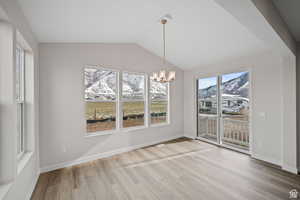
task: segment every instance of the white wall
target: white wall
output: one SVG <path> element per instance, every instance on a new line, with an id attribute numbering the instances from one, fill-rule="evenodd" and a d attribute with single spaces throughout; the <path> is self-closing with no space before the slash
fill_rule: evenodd
<path id="1" fill-rule="evenodd" d="M 33 73 L 30 80 L 26 81 L 28 87 L 28 91 L 31 97 L 26 102 L 27 109 L 26 112 L 28 116 L 26 123 L 28 134 L 33 137 L 34 143 L 30 145 L 31 156 L 21 172 L 17 173 L 17 167 L 20 167 L 17 162 L 11 163 L 10 168 L 15 171 L 9 183 L 8 191 L 3 199 L 8 200 L 24 199 L 29 198 L 33 189 L 39 173 L 38 137 L 39 120 L 38 115 L 38 64 L 38 45 L 24 16 L 21 9 L 18 4 L 17 0 L 0 0 L 1 14 L 0 16 L 5 16 L 5 19 L 9 25 L 10 23 L 13 33 L 14 31 L 12 39 L 15 46 L 17 38 L 16 30 L 19 31 L 31 48 L 34 55 L 34 65 L 31 71 Z M 3 134 L 16 139 L 16 134 L 15 129 L 7 129 Z M 5 84 L 13 83 L 13 74 L 6 74 L 10 80 Z M 2 66 L 14 69 L 14 60 L 11 56 L 12 61 L 10 65 Z M 14 149 L 13 152 L 16 152 L 16 143 L 11 140 L 12 144 L 8 144 Z M 13 97 L 10 101 L 16 108 Z M 11 118 L 12 122 L 16 119 Z M 1 163 L 1 168 L 2 166 L 4 163 Z M 16 159 L 14 154 L 13 158 Z M 5 104 L 0 106 L 6 106 Z M 14 107 L 11 111 L 15 109 Z"/>
<path id="2" fill-rule="evenodd" d="M 184 103 L 184 128 L 185 136 L 192 137 L 196 137 L 196 98 L 195 89 L 196 77 L 226 73 L 244 70 L 249 70 L 251 73 L 251 97 L 252 113 L 251 117 L 252 143 L 252 156 L 256 158 L 270 162 L 278 165 L 283 166 L 283 122 L 283 92 L 284 88 L 283 83 L 283 69 L 282 60 L 278 55 L 271 53 L 266 53 L 264 54 L 256 55 L 237 59 L 209 66 L 202 66 L 196 69 L 184 72 L 184 96 L 186 97 Z"/>
<path id="3" fill-rule="evenodd" d="M 282 132 L 283 132 L 282 143 L 283 148 L 282 155 L 282 168 L 289 171 L 297 172 L 297 133 L 296 128 L 297 124 L 296 119 L 296 53 L 296 42 L 293 37 L 289 30 L 287 25 L 281 17 L 280 14 L 274 5 L 272 1 L 266 0 L 251 0 L 272 28 L 274 33 L 276 33 L 280 40 L 273 40 L 269 38 L 276 38 L 276 36 L 271 33 L 265 36 L 264 41 L 269 45 L 271 49 L 275 50 L 281 54 L 282 72 L 282 78 L 283 82 L 282 85 L 283 91 L 282 98 L 283 102 L 282 107 L 283 111 L 282 116 L 283 123 Z"/>
<path id="4" fill-rule="evenodd" d="M 183 72 L 176 67 L 177 77 L 175 82 L 171 83 L 171 124 L 167 126 L 138 130 L 130 132 L 120 132 L 110 135 L 89 137 L 85 137 L 85 110 L 83 76 L 83 68 L 88 65 L 99 65 L 108 68 L 138 72 L 145 72 L 149 73 L 161 69 L 162 65 L 161 59 L 142 48 L 134 44 L 60 44 L 40 44 L 40 129 L 41 133 L 40 138 L 40 158 L 42 171 L 49 170 L 85 160 L 106 152 L 114 151 L 130 147 L 136 145 L 147 144 L 164 140 L 176 137 L 183 136 L 183 116 L 179 113 L 183 113 Z"/>

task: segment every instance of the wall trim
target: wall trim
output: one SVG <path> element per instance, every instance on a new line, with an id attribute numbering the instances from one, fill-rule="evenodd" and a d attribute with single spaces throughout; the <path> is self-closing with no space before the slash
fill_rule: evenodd
<path id="1" fill-rule="evenodd" d="M 268 157 L 253 153 L 252 153 L 251 157 L 255 159 L 267 162 L 278 166 L 282 167 L 282 162 L 276 159 L 275 159 Z"/>
<path id="2" fill-rule="evenodd" d="M 40 171 L 39 169 L 36 175 L 32 181 L 29 188 L 28 192 L 25 197 L 25 200 L 30 200 L 35 189 L 36 184 L 37 184 L 40 173 Z"/>
<path id="3" fill-rule="evenodd" d="M 294 174 L 298 174 L 298 170 L 297 167 L 287 166 L 288 165 L 283 165 L 282 168 L 282 170 L 290 172 Z"/>
<path id="4" fill-rule="evenodd" d="M 273 164 L 277 165 L 278 166 L 283 170 L 294 174 L 298 174 L 298 170 L 297 167 L 288 166 L 283 164 L 282 163 L 281 161 L 270 158 L 256 154 L 251 155 L 252 158 L 263 161 Z"/>
<path id="5" fill-rule="evenodd" d="M 181 134 L 177 134 L 175 135 L 169 136 L 159 140 L 154 141 L 136 145 L 128 146 L 129 147 L 120 148 L 115 150 L 104 152 L 97 154 L 87 156 L 71 161 L 64 162 L 51 165 L 43 167 L 41 167 L 40 172 L 42 173 L 52 171 L 54 170 L 72 166 L 91 161 L 99 159 L 108 157 L 122 153 L 128 152 L 133 150 L 137 149 L 167 141 L 183 137 L 185 137 Z"/>
<path id="6" fill-rule="evenodd" d="M 190 139 L 194 139 L 192 140 L 196 139 L 196 137 L 189 135 L 184 134 L 184 136 L 182 136 Z"/>

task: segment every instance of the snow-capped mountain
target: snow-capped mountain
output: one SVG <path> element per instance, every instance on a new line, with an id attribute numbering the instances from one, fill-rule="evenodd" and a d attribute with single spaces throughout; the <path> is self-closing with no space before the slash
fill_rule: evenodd
<path id="1" fill-rule="evenodd" d="M 243 73 L 238 77 L 234 79 L 229 80 L 223 83 L 222 82 L 222 87 L 223 93 L 227 94 L 238 95 L 246 98 L 248 97 L 249 81 L 249 73 Z"/>
<path id="2" fill-rule="evenodd" d="M 167 83 L 165 83 L 163 84 L 155 81 L 151 81 L 151 85 L 150 89 L 151 99 L 154 100 L 167 100 Z"/>
<path id="3" fill-rule="evenodd" d="M 101 101 L 110 100 L 115 100 L 116 98 L 116 72 L 100 70 L 91 68 L 86 68 L 84 74 L 85 72 L 85 99 L 88 100 L 97 100 Z"/>
<path id="4" fill-rule="evenodd" d="M 249 74 L 247 73 L 243 73 L 238 77 L 227 81 L 222 83 L 222 89 L 223 93 L 227 94 L 236 95 L 243 97 L 248 98 L 249 80 Z M 201 89 L 200 88 L 198 95 L 202 98 L 207 98 L 213 96 L 215 96 L 216 92 L 216 85 Z"/>
<path id="5" fill-rule="evenodd" d="M 144 81 L 144 76 L 142 76 L 135 74 L 123 73 L 122 76 L 122 97 L 126 99 L 143 99 L 144 95 L 144 85 L 145 79 Z"/>
<path id="6" fill-rule="evenodd" d="M 86 68 L 84 73 L 85 73 L 84 80 L 85 78 L 85 99 L 94 101 L 95 100 L 99 101 L 116 100 L 116 72 L 102 70 L 91 68 Z M 123 73 L 122 88 L 122 97 L 126 99 L 143 99 L 144 95 L 144 90 L 143 92 L 144 84 L 144 77 L 135 74 Z M 165 84 L 160 84 L 156 82 L 151 82 L 152 87 L 150 87 L 151 98 L 157 100 L 162 100 L 167 98 L 167 88 Z"/>

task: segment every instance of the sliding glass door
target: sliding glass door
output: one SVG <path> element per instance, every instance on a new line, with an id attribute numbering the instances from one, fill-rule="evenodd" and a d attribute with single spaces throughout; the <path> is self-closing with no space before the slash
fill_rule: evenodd
<path id="1" fill-rule="evenodd" d="M 222 75 L 221 80 L 222 78 L 221 91 L 221 98 L 222 106 L 221 104 L 222 112 L 222 138 L 221 140 L 224 145 L 227 145 L 244 150 L 249 150 L 249 110 L 250 106 L 249 97 L 249 72 L 241 72 L 239 73 L 234 73 Z"/>
<path id="2" fill-rule="evenodd" d="M 239 72 L 237 73 L 226 74 L 214 77 L 206 78 L 201 78 L 197 80 L 197 118 L 197 124 L 198 138 L 206 140 L 225 146 L 243 151 L 249 151 L 249 114 L 250 108 L 249 87 L 250 85 L 248 72 Z"/>
<path id="3" fill-rule="evenodd" d="M 206 78 L 198 79 L 197 83 L 198 93 L 197 97 L 198 117 L 198 136 L 213 142 L 217 143 L 219 140 L 218 130 L 219 128 L 218 123 L 219 125 L 218 111 L 219 113 L 218 104 L 218 98 L 219 100 L 218 93 L 218 77 L 208 77 L 210 78 Z"/>

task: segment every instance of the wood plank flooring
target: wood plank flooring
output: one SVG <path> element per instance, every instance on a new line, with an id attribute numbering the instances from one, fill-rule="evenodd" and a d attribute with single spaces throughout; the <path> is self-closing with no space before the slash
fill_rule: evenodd
<path id="1" fill-rule="evenodd" d="M 300 177 L 269 166 L 250 158 L 249 156 L 202 142 L 188 139 L 178 139 L 173 141 L 167 142 L 162 145 L 155 145 L 103 159 L 96 160 L 91 162 L 46 173 L 40 175 L 37 185 L 31 199 L 34 200 L 203 200 L 212 200 L 216 199 L 227 200 L 242 200 L 246 199 L 253 200 L 280 200 L 289 199 L 289 191 L 293 189 L 300 191 Z"/>

